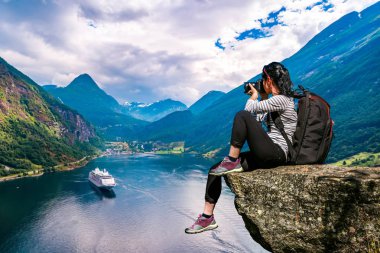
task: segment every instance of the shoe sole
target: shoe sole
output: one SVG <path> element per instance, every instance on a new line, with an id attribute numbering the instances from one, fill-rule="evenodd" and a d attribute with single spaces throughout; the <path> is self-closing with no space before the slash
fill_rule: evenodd
<path id="1" fill-rule="evenodd" d="M 188 230 L 186 231 L 185 229 L 185 233 L 190 234 L 194 234 L 199 233 L 210 230 L 216 229 L 219 226 L 216 224 L 212 224 L 214 225 L 210 225 L 202 229 L 198 230 Z"/>
<path id="2" fill-rule="evenodd" d="M 208 174 L 216 176 L 221 176 L 236 172 L 242 172 L 244 171 L 242 167 L 238 168 L 236 168 L 232 170 L 227 171 L 218 173 L 214 172 L 211 172 Z"/>

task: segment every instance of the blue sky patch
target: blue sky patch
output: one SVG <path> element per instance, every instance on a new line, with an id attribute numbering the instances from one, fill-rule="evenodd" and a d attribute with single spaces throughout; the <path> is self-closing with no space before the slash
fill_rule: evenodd
<path id="1" fill-rule="evenodd" d="M 221 41 L 221 38 L 217 38 L 219 39 L 215 42 L 215 46 L 223 50 L 226 48 L 221 44 L 220 39 Z"/>
<path id="2" fill-rule="evenodd" d="M 283 6 L 280 10 L 271 12 L 269 13 L 267 18 L 265 19 L 261 19 L 257 20 L 260 22 L 262 28 L 270 28 L 277 25 L 286 25 L 282 22 L 278 20 L 280 19 L 278 17 L 280 13 L 286 11 L 286 8 L 284 7 Z"/>
<path id="3" fill-rule="evenodd" d="M 285 26 L 287 25 L 280 20 L 279 21 L 279 16 L 282 12 L 286 11 L 286 7 L 282 6 L 284 7 L 281 8 L 277 11 L 270 12 L 266 18 L 264 19 L 259 19 L 254 21 L 261 23 L 260 24 L 260 28 L 254 28 L 244 31 L 240 33 L 236 33 L 239 34 L 235 37 L 234 37 L 237 41 L 241 41 L 249 38 L 256 39 L 265 38 L 273 36 L 270 30 L 273 27 L 277 25 Z M 226 47 L 221 43 L 221 38 L 218 38 L 214 45 L 219 48 L 223 50 L 225 50 Z"/>
<path id="4" fill-rule="evenodd" d="M 318 2 L 317 2 L 307 7 L 306 10 L 310 10 L 314 7 L 316 6 L 320 6 L 323 11 L 327 11 L 334 7 L 334 5 L 328 2 L 330 1 L 326 0 L 323 0 Z"/>
<path id="5" fill-rule="evenodd" d="M 244 40 L 248 38 L 258 39 L 261 38 L 270 37 L 271 35 L 270 33 L 260 29 L 252 28 L 254 29 L 247 30 L 239 34 L 235 39 L 239 41 Z"/>
<path id="6" fill-rule="evenodd" d="M 261 29 L 254 28 L 249 30 L 247 30 L 239 34 L 235 39 L 239 41 L 244 40 L 248 38 L 258 39 L 261 38 L 271 37 L 272 35 L 269 29 L 277 25 L 285 25 L 283 22 L 279 21 L 279 14 L 282 12 L 286 11 L 286 7 L 282 7 L 280 10 L 271 12 L 268 14 L 267 18 L 263 19 L 256 20 L 260 23 Z"/>

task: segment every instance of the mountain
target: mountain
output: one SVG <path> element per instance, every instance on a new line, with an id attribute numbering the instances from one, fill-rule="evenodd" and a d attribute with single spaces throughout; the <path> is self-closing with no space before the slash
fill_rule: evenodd
<path id="1" fill-rule="evenodd" d="M 114 98 L 107 94 L 101 89 L 98 86 L 92 78 L 87 74 L 82 74 L 74 79 L 67 87 L 59 87 L 52 85 L 43 86 L 43 88 L 65 104 L 79 112 L 92 122 L 97 125 L 103 126 L 108 124 L 110 122 L 104 120 L 104 117 L 99 117 L 99 115 L 107 115 L 112 114 L 118 108 L 119 104 Z M 111 121 L 112 125 L 119 121 Z"/>
<path id="2" fill-rule="evenodd" d="M 376 3 L 359 13 L 353 12 L 346 15 L 322 31 L 312 39 L 301 49 L 291 57 L 282 61 L 289 70 L 294 84 L 300 84 L 325 98 L 331 105 L 331 113 L 335 123 L 334 129 L 335 133 L 335 138 L 327 160 L 333 162 L 360 152 L 379 152 L 380 148 L 380 87 L 379 82 L 380 64 L 378 60 L 380 56 L 380 20 L 378 16 L 380 9 L 380 3 Z M 175 141 L 184 141 L 188 150 L 204 153 L 222 148 L 224 156 L 228 146 L 233 118 L 236 112 L 243 109 L 248 97 L 243 94 L 243 87 L 241 85 L 213 102 L 218 106 L 210 106 L 194 118 L 187 128 L 183 128 L 185 121 L 179 123 L 178 128 L 182 130 L 186 137 Z M 249 80 L 257 80 L 261 75 L 256 75 Z M 155 128 L 154 132 L 159 135 L 161 130 Z"/>
<path id="3" fill-rule="evenodd" d="M 174 142 L 177 140 L 184 140 L 186 136 L 186 129 L 188 128 L 188 124 L 191 124 L 195 116 L 188 110 L 183 111 L 177 111 L 170 114 L 144 127 L 139 133 L 139 139 L 147 141 L 148 140 L 156 141 L 165 140 L 165 142 Z M 159 129 L 159 131 L 156 130 Z"/>
<path id="4" fill-rule="evenodd" d="M 0 58 L 0 175 L 5 175 L 4 165 L 8 167 L 8 173 L 53 166 L 62 163 L 68 163 L 80 159 L 85 156 L 95 154 L 102 143 L 100 139 L 96 134 L 94 128 L 79 114 L 61 103 L 51 96 L 32 80 L 28 77 L 7 63 L 4 59 Z"/>
<path id="5" fill-rule="evenodd" d="M 42 86 L 45 91 L 49 92 L 53 91 L 54 92 L 57 88 L 58 90 L 58 86 L 57 85 L 49 84 L 50 85 L 46 85 Z"/>
<path id="6" fill-rule="evenodd" d="M 145 122 L 124 114 L 120 105 L 114 98 L 103 91 L 88 74 L 83 74 L 75 78 L 67 87 L 58 87 L 54 85 L 49 85 L 43 86 L 44 89 L 63 103 L 68 106 L 76 110 L 97 127 L 106 139 L 113 140 L 118 137 L 127 138 L 134 134 L 134 130 L 140 126 L 145 124 Z"/>
<path id="7" fill-rule="evenodd" d="M 210 91 L 205 95 L 198 100 L 186 110 L 182 111 L 178 111 L 171 113 L 167 115 L 161 119 L 146 126 L 140 130 L 138 136 L 140 140 L 149 140 L 169 142 L 182 141 L 189 138 L 190 135 L 193 138 L 198 138 L 188 134 L 193 126 L 197 127 L 201 124 L 197 117 L 200 113 L 210 106 L 219 99 L 225 95 L 225 93 L 218 91 Z M 201 133 L 206 133 L 210 130 L 207 124 L 213 124 L 205 119 L 205 129 L 200 129 Z"/>
<path id="8" fill-rule="evenodd" d="M 202 97 L 192 105 L 189 108 L 189 109 L 194 115 L 198 115 L 217 100 L 224 95 L 225 95 L 225 93 L 220 91 L 211 91 Z"/>
<path id="9" fill-rule="evenodd" d="M 295 83 L 301 83 L 325 98 L 332 106 L 332 116 L 335 122 L 335 137 L 329 157 L 330 161 L 335 161 L 362 152 L 380 152 L 380 108 L 379 104 L 380 96 L 380 76 L 380 64 L 378 60 L 380 56 L 380 21 L 378 17 L 380 10 L 380 1 L 359 13 L 355 12 L 346 15 L 328 27 L 315 37 L 302 49 L 283 63 L 291 68 Z M 302 62 L 308 63 L 301 67 Z"/>
<path id="10" fill-rule="evenodd" d="M 165 99 L 167 100 L 163 100 L 150 104 L 139 103 L 137 102 L 127 103 L 124 105 L 123 112 L 130 115 L 135 118 L 151 122 L 156 121 L 160 119 L 173 112 L 186 110 L 187 106 L 181 102 L 169 99 Z"/>

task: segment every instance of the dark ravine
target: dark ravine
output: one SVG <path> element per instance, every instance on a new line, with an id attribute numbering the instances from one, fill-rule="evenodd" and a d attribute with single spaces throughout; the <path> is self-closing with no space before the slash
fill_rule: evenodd
<path id="1" fill-rule="evenodd" d="M 371 243 L 380 241 L 380 167 L 372 168 L 362 167 L 348 168 L 336 167 L 329 165 L 305 165 L 303 166 L 284 166 L 268 170 L 260 169 L 250 172 L 232 174 L 225 177 L 227 183 L 235 195 L 235 205 L 253 239 L 272 252 L 368 252 Z"/>

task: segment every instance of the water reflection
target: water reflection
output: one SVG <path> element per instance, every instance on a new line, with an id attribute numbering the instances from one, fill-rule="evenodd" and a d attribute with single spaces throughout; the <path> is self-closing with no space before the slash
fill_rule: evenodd
<path id="1" fill-rule="evenodd" d="M 208 169 L 212 162 L 195 156 L 149 156 L 135 155 L 127 156 L 104 157 L 93 161 L 83 168 L 71 171 L 47 174 L 37 178 L 28 178 L 0 184 L 0 252 L 50 252 L 175 252 L 188 253 L 197 252 L 266 252 L 252 240 L 234 206 L 234 196 L 225 185 L 215 214 L 219 229 L 196 235 L 186 235 L 183 229 L 193 223 L 202 208 L 204 200 L 204 192 Z M 115 177 L 117 184 L 112 191 L 105 191 L 93 186 L 87 179 L 89 171 L 97 167 L 105 168 Z"/>
<path id="2" fill-rule="evenodd" d="M 113 189 L 109 190 L 96 187 L 95 185 L 90 182 L 88 182 L 93 191 L 99 198 L 101 201 L 104 197 L 105 198 L 111 199 L 116 197 L 116 195 Z"/>

